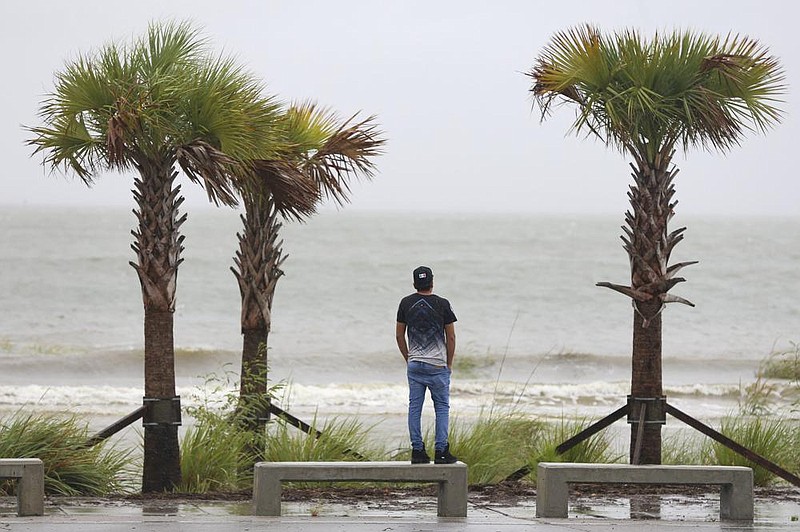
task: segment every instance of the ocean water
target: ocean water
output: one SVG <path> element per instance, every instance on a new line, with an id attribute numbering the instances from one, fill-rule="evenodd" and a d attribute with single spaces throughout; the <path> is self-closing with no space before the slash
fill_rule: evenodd
<path id="1" fill-rule="evenodd" d="M 423 263 L 434 269 L 436 292 L 450 299 L 457 314 L 458 365 L 453 376 L 453 414 L 471 416 L 492 405 L 510 405 L 539 416 L 604 415 L 622 404 L 629 387 L 632 309 L 628 298 L 594 285 L 600 280 L 626 284 L 630 273 L 620 239 L 622 216 L 488 215 L 342 212 L 323 212 L 304 224 L 286 223 L 282 230 L 287 258 L 275 296 L 269 354 L 272 380 L 289 382 L 286 400 L 293 411 L 306 416 L 356 415 L 385 426 L 388 434 L 402 426 L 406 399 L 403 363 L 393 340 L 397 301 L 411 291 L 411 269 Z M 130 246 L 135 219 L 128 209 L 3 207 L 0 216 L 0 415 L 24 408 L 83 413 L 97 426 L 142 404 L 142 301 Z M 800 340 L 800 218 L 682 218 L 677 215 L 672 227 L 687 226 L 686 239 L 674 249 L 672 261 L 700 260 L 681 274 L 688 280 L 671 291 L 696 303 L 696 308 L 670 304 L 664 312 L 664 378 L 666 393 L 679 406 L 712 420 L 730 410 L 764 358 Z M 209 375 L 235 377 L 240 349 L 238 288 L 231 268 L 240 214 L 232 210 L 192 210 L 184 228 L 186 251 L 179 273 L 175 333 L 179 392 L 189 404 Z"/>

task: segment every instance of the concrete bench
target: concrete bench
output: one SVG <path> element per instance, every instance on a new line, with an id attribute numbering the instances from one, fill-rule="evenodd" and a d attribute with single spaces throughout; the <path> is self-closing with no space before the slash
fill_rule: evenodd
<path id="1" fill-rule="evenodd" d="M 586 463 L 539 463 L 537 473 L 537 498 L 536 517 L 567 517 L 569 483 L 659 484 L 720 485 L 720 515 L 721 519 L 744 520 L 752 520 L 754 514 L 753 491 L 753 474 L 751 468 L 734 466 L 655 465 L 596 464 Z"/>
<path id="2" fill-rule="evenodd" d="M 17 512 L 19 516 L 44 516 L 44 465 L 40 459 L 15 459 L 1 458 L 0 463 L 0 478 L 11 479 L 17 479 L 16 491 L 17 495 Z"/>
<path id="3" fill-rule="evenodd" d="M 286 481 L 313 482 L 324 481 L 338 482 L 353 481 L 394 482 L 438 482 L 438 517 L 467 517 L 467 465 L 460 462 L 453 464 L 412 464 L 408 462 L 384 461 L 382 462 L 260 462 L 255 464 L 253 500 L 254 514 L 265 516 L 281 516 L 281 482 Z"/>

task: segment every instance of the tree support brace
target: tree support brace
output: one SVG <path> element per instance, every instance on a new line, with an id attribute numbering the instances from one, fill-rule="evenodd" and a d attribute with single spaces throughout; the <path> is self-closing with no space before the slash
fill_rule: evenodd
<path id="1" fill-rule="evenodd" d="M 628 407 L 628 411 L 627 424 L 636 424 L 641 422 L 643 417 L 644 424 L 657 424 L 666 425 L 666 396 L 651 398 L 634 397 L 631 395 L 627 395 Z"/>
<path id="2" fill-rule="evenodd" d="M 85 447 L 91 447 L 105 440 L 143 417 L 146 407 L 142 406 L 123 418 L 113 423 L 88 439 L 85 443 Z"/>
<path id="3" fill-rule="evenodd" d="M 667 404 L 667 412 L 677 419 L 685 423 L 696 430 L 727 447 L 745 458 L 755 463 L 779 477 L 780 477 L 794 485 L 800 487 L 800 477 L 796 476 L 780 466 L 770 461 L 753 451 L 745 447 L 703 423 L 671 405 Z"/>
<path id="4" fill-rule="evenodd" d="M 666 423 L 666 413 L 672 416 L 758 465 L 796 486 L 800 487 L 800 478 L 774 463 L 745 447 L 666 402 L 666 397 L 656 398 L 634 398 L 628 395 L 628 403 L 617 410 L 588 427 L 559 445 L 556 449 L 557 454 L 562 454 L 607 427 L 627 414 L 629 424 L 640 423 L 637 428 L 641 431 L 646 423 Z M 511 475 L 515 481 L 531 471 L 529 469 L 524 472 L 521 470 Z M 637 440 L 637 448 L 634 453 L 636 459 L 639 444 Z"/>
<path id="5" fill-rule="evenodd" d="M 150 426 L 166 425 L 171 426 L 178 426 L 182 425 L 181 412 L 180 396 L 176 396 L 169 398 L 158 398 L 144 397 L 143 400 L 144 413 L 143 418 L 143 426 L 147 427 Z"/>
<path id="6" fill-rule="evenodd" d="M 556 454 L 562 454 L 620 419 L 624 416 L 629 413 L 630 405 L 626 404 L 607 416 L 583 430 L 559 445 L 556 449 Z"/>

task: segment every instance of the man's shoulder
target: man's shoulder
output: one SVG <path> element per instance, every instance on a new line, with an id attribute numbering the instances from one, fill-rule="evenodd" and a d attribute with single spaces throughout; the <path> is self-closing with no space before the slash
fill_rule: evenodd
<path id="1" fill-rule="evenodd" d="M 441 310 L 445 317 L 445 323 L 448 324 L 458 320 L 457 319 L 453 311 L 451 304 L 449 300 L 441 296 L 436 295 L 436 304 Z"/>
<path id="2" fill-rule="evenodd" d="M 436 294 L 428 294 L 412 293 L 402 299 L 399 305 L 400 309 L 410 309 L 422 304 L 439 312 L 452 312 L 452 308 L 450 302 L 445 298 Z"/>
<path id="3" fill-rule="evenodd" d="M 440 304 L 443 304 L 450 307 L 450 303 L 448 299 L 444 297 L 437 294 L 431 294 L 425 297 L 429 297 L 431 301 L 434 301 Z"/>
<path id="4" fill-rule="evenodd" d="M 408 311 L 418 302 L 420 298 L 419 294 L 415 293 L 411 293 L 400 300 L 398 307 L 398 312 L 401 313 Z"/>
<path id="5" fill-rule="evenodd" d="M 430 301 L 441 302 L 445 303 L 449 305 L 449 301 L 445 298 L 436 294 L 422 294 L 415 292 L 406 296 L 401 299 L 401 304 L 406 303 L 413 303 L 421 300 Z"/>
<path id="6" fill-rule="evenodd" d="M 418 299 L 419 295 L 418 293 L 412 293 L 403 297 L 400 302 L 401 305 L 410 302 L 414 301 Z"/>

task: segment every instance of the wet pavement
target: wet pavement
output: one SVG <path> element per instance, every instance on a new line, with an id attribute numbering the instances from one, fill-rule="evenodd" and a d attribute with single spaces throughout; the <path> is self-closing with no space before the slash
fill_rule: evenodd
<path id="1" fill-rule="evenodd" d="M 580 495 L 570 500 L 569 518 L 565 519 L 540 519 L 535 517 L 535 500 L 522 500 L 509 505 L 486 502 L 471 493 L 467 518 L 437 518 L 435 498 L 405 497 L 401 494 L 390 500 L 365 497 L 359 502 L 333 502 L 323 499 L 284 502 L 282 517 L 252 517 L 249 501 L 92 499 L 86 498 L 48 498 L 44 517 L 16 517 L 15 498 L 0 498 L 0 531 L 104 532 L 251 531 L 337 531 L 422 532 L 444 530 L 500 532 L 525 531 L 581 532 L 630 531 L 753 531 L 800 530 L 800 491 L 790 490 L 781 495 L 756 496 L 754 522 L 719 521 L 718 493 L 713 492 L 689 495 L 627 496 Z"/>

